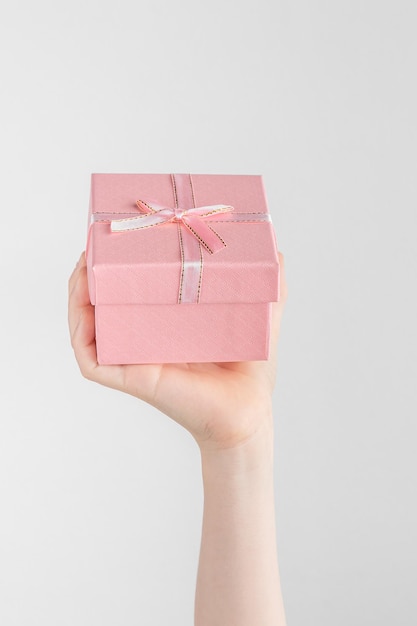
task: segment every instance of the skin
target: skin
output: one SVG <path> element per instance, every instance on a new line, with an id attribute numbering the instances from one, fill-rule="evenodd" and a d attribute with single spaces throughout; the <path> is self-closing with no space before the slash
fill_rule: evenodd
<path id="1" fill-rule="evenodd" d="M 199 446 L 204 490 L 204 505 L 202 535 L 195 599 L 195 626 L 286 626 L 277 558 L 273 475 L 273 419 L 272 397 L 277 373 L 277 347 L 283 311 L 288 296 L 283 255 L 279 252 L 280 270 L 280 301 L 272 303 L 271 337 L 271 355 L 268 361 L 103 366 L 97 364 L 95 340 L 94 309 L 89 299 L 85 256 L 83 252 L 69 280 L 69 302 L 68 315 L 71 341 L 81 373 L 85 378 L 132 395 L 152 405 L 188 430 Z"/>

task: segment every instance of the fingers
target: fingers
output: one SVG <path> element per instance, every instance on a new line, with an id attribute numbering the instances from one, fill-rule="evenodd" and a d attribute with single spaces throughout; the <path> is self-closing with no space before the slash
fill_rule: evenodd
<path id="1" fill-rule="evenodd" d="M 88 379 L 112 388 L 131 392 L 125 388 L 125 370 L 124 366 L 109 365 L 105 366 L 98 364 L 95 337 L 95 310 L 90 301 L 88 288 L 87 271 L 85 253 L 83 252 L 69 280 L 68 320 L 72 346 L 82 375 Z"/>
<path id="2" fill-rule="evenodd" d="M 87 272 L 85 254 L 83 252 L 69 280 L 68 320 L 72 346 L 82 374 L 87 378 L 92 379 L 97 365 L 97 360 L 95 340 L 95 330 L 94 307 L 91 305 L 88 291 Z"/>
<path id="3" fill-rule="evenodd" d="M 285 261 L 284 256 L 280 251 L 278 254 L 279 258 L 280 276 L 280 302 L 285 303 L 287 299 L 288 295 L 288 289 L 286 280 L 285 269 Z"/>
<path id="4" fill-rule="evenodd" d="M 285 264 L 283 255 L 280 251 L 278 254 L 279 258 L 279 302 L 272 302 L 271 336 L 271 346 L 274 347 L 278 340 L 282 316 L 286 300 L 287 300 L 288 292 L 285 273 Z"/>
<path id="5" fill-rule="evenodd" d="M 70 277 L 68 285 L 69 296 L 68 309 L 68 317 L 70 333 L 72 338 L 80 318 L 82 309 L 91 305 L 88 292 L 87 275 L 85 256 L 83 252 L 78 262 Z"/>
<path id="6" fill-rule="evenodd" d="M 80 256 L 79 260 L 78 260 L 74 269 L 69 279 L 68 284 L 68 291 L 69 295 L 70 295 L 75 284 L 78 276 L 78 271 L 81 267 L 86 265 L 85 252 L 83 251 Z"/>

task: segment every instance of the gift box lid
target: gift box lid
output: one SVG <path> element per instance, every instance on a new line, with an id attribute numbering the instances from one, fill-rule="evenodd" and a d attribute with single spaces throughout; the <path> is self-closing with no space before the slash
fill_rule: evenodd
<path id="1" fill-rule="evenodd" d="M 115 174 L 93 173 L 91 177 L 91 188 L 87 250 L 87 265 L 90 300 L 94 304 L 170 304 L 185 302 L 184 293 L 198 274 L 198 291 L 195 301 L 201 303 L 249 303 L 278 301 L 279 295 L 279 263 L 275 231 L 268 210 L 262 175 L 186 174 Z M 131 218 L 143 216 L 142 207 L 154 214 L 162 207 L 188 209 L 195 207 L 219 206 L 227 207 L 222 212 L 192 219 L 202 220 L 213 231 L 202 230 L 216 239 L 220 249 L 211 254 L 204 244 L 204 236 L 198 236 L 198 229 L 188 228 L 178 217 L 146 227 L 114 232 L 111 225 L 113 220 L 122 220 L 130 226 Z M 191 246 L 195 258 L 188 258 L 184 243 Z M 138 206 L 138 199 L 146 203 Z M 195 254 L 198 249 L 198 260 Z"/>

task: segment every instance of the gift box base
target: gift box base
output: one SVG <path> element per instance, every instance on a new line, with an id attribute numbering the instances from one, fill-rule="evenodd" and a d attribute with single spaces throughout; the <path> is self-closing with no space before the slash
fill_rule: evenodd
<path id="1" fill-rule="evenodd" d="M 269 342 L 271 315 L 271 302 L 264 303 L 210 304 L 143 305 L 138 304 L 124 305 L 96 305 L 95 310 L 97 354 L 98 364 L 128 364 L 206 362 L 224 362 L 258 360 L 267 360 L 269 356 Z"/>

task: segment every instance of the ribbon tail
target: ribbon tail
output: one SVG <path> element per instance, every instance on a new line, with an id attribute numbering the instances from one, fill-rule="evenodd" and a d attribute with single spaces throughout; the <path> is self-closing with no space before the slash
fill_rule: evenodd
<path id="1" fill-rule="evenodd" d="M 191 208 L 187 210 L 187 216 L 196 215 L 203 217 L 209 217 L 213 215 L 221 214 L 226 212 L 228 213 L 234 211 L 234 207 L 229 205 L 222 205 L 220 204 L 216 205 L 211 205 Z"/>
<path id="2" fill-rule="evenodd" d="M 167 221 L 167 218 L 163 216 L 159 216 L 158 214 L 151 213 L 149 214 L 144 214 L 136 217 L 121 219 L 113 219 L 111 222 L 111 232 L 119 232 L 131 230 L 135 230 L 149 227 L 158 225 Z"/>
<path id="3" fill-rule="evenodd" d="M 207 250 L 209 253 L 213 254 L 227 246 L 217 233 L 207 225 L 206 225 L 202 219 L 196 216 L 191 216 L 187 215 L 182 218 L 183 223 L 187 228 Z"/>
<path id="4" fill-rule="evenodd" d="M 149 202 L 142 200 L 138 200 L 137 199 L 136 204 L 140 210 L 144 213 L 149 213 L 151 214 L 158 211 L 164 210 L 167 207 L 160 205 L 153 202 Z"/>
<path id="5" fill-rule="evenodd" d="M 178 233 L 180 242 L 181 258 L 181 273 L 178 303 L 198 303 L 200 295 L 200 288 L 202 272 L 202 255 L 201 246 L 199 242 L 193 234 L 187 228 L 183 228 L 182 224 L 178 222 Z"/>

